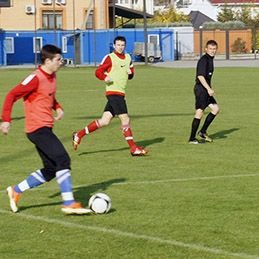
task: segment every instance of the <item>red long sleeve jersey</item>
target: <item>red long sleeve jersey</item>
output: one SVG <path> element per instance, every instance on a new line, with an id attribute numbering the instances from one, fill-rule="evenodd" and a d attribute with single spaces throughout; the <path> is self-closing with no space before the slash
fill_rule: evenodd
<path id="1" fill-rule="evenodd" d="M 106 72 L 110 72 L 110 71 L 112 67 L 112 62 L 110 57 L 108 56 L 110 55 L 106 55 L 103 59 L 99 66 L 98 67 L 95 72 L 96 77 L 101 80 L 103 80 L 107 77 Z M 132 61 L 130 65 L 131 74 L 129 74 L 128 79 L 131 80 L 134 76 L 135 71 Z M 125 54 L 123 53 L 119 54 L 121 53 L 114 52 L 119 58 L 124 59 L 125 59 Z"/>
<path id="2" fill-rule="evenodd" d="M 55 74 L 49 74 L 45 72 L 39 67 L 30 75 L 26 78 L 19 84 L 12 89 L 7 95 L 4 102 L 2 110 L 2 121 L 7 122 L 11 122 L 11 115 L 12 109 L 14 102 L 21 98 L 25 99 L 24 100 L 25 120 L 25 131 L 28 133 L 32 132 L 42 127 L 53 127 L 54 121 L 52 112 L 58 108 L 62 108 L 55 98 L 56 88 L 56 78 Z"/>

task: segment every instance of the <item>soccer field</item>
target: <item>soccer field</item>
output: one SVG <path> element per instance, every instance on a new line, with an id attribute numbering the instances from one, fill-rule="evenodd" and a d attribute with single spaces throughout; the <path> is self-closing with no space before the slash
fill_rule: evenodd
<path id="1" fill-rule="evenodd" d="M 195 258 L 200 259 L 259 258 L 259 180 L 258 157 L 258 87 L 259 77 L 258 68 L 216 68 L 212 81 L 221 111 L 209 129 L 209 134 L 215 142 L 198 145 L 191 145 L 187 143 L 194 112 L 194 100 L 193 89 L 195 73 L 195 68 L 177 69 L 137 66 L 135 77 L 128 85 L 127 100 L 133 133 L 137 144 L 148 148 L 150 152 L 147 157 L 131 157 L 126 143 L 121 133 L 119 119 L 114 119 L 109 127 L 103 128 L 84 138 L 77 151 L 73 151 L 71 136 L 73 131 L 78 130 L 102 114 L 106 100 L 104 94 L 104 84 L 94 77 L 94 68 L 64 68 L 58 74 L 57 100 L 61 103 L 65 111 L 65 118 L 55 124 L 55 132 L 60 138 L 71 156 L 72 164 L 72 177 L 75 197 L 85 205 L 92 194 L 98 192 L 107 193 L 112 199 L 112 210 L 107 215 L 73 216 L 66 216 L 61 213 L 61 199 L 58 185 L 55 180 L 40 187 L 23 193 L 20 203 L 20 212 L 16 214 L 10 212 L 5 188 L 23 180 L 28 174 L 41 167 L 41 161 L 33 146 L 26 137 L 23 130 L 24 120 L 22 101 L 16 103 L 13 110 L 12 128 L 8 136 L 0 136 L 1 155 L 0 200 L 0 259 L 51 258 L 55 259 L 88 258 Z M 0 85 L 0 100 L 1 106 L 7 92 L 31 71 L 22 68 L 21 70 L 1 70 Z"/>

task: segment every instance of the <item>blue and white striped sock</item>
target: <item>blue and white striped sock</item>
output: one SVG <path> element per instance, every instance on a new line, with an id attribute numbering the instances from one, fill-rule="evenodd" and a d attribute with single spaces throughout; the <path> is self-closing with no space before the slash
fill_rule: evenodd
<path id="1" fill-rule="evenodd" d="M 40 170 L 36 170 L 38 171 L 32 173 L 23 181 L 17 185 L 14 186 L 14 188 L 15 192 L 20 193 L 21 193 L 27 190 L 38 186 L 46 182 L 46 181 Z"/>
<path id="2" fill-rule="evenodd" d="M 56 178 L 58 183 L 60 187 L 62 198 L 65 206 L 67 206 L 73 203 L 74 201 L 74 199 L 72 189 L 71 176 L 70 171 L 69 169 L 65 169 L 57 172 L 56 173 Z"/>

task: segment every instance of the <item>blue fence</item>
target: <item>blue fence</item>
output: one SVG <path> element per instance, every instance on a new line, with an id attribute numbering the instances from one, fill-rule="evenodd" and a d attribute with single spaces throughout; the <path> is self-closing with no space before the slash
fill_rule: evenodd
<path id="1" fill-rule="evenodd" d="M 126 37 L 127 41 L 126 51 L 132 55 L 133 60 L 135 60 L 134 51 L 134 42 L 144 42 L 144 33 L 143 29 L 119 29 L 117 30 L 101 30 L 95 31 L 91 30 L 83 31 L 37 31 L 36 33 L 33 31 L 0 31 L 0 65 L 10 65 L 33 64 L 37 61 L 39 62 L 39 58 L 37 52 L 35 55 L 35 42 L 41 46 L 48 44 L 55 44 L 63 50 L 63 57 L 68 60 L 75 61 L 76 59 L 77 64 L 89 64 L 100 63 L 103 57 L 113 49 L 113 41 L 114 37 L 121 35 Z M 148 35 L 158 35 L 159 41 L 159 45 L 161 49 L 163 61 L 174 61 L 174 53 L 173 30 L 157 28 L 159 29 L 148 29 Z M 11 47 L 10 42 L 14 43 Z M 6 45 L 8 41 L 8 48 Z"/>

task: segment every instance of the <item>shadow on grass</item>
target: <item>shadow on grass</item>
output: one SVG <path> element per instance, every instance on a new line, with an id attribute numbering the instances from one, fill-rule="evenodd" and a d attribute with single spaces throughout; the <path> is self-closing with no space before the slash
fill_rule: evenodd
<path id="1" fill-rule="evenodd" d="M 135 143 L 139 146 L 142 146 L 147 147 L 154 144 L 163 142 L 166 139 L 163 137 L 159 137 L 159 138 L 150 139 L 148 140 L 138 141 Z M 129 150 L 128 146 L 123 148 L 111 149 L 106 149 L 94 151 L 84 152 L 79 153 L 79 156 L 84 155 L 99 153 L 114 152 L 122 151 L 125 150 Z"/>
<path id="2" fill-rule="evenodd" d="M 124 178 L 116 178 L 118 179 L 113 179 L 106 181 L 90 185 L 80 186 L 73 188 L 74 197 L 77 201 L 81 202 L 84 206 L 88 206 L 88 201 L 91 195 L 98 192 L 104 192 L 113 184 L 125 182 L 127 180 Z M 62 205 L 62 201 L 58 202 L 55 202 L 39 204 L 19 207 L 20 212 L 21 211 L 26 210 L 32 208 L 36 208 L 49 206 L 53 206 Z M 49 196 L 49 198 L 54 198 L 60 196 L 61 198 L 61 192 L 57 192 Z M 113 212 L 117 210 L 113 209 L 109 212 Z"/>
<path id="3" fill-rule="evenodd" d="M 62 201 L 58 202 L 54 202 L 50 203 L 39 204 L 33 205 L 34 204 L 27 206 L 19 206 L 19 211 L 23 211 L 28 209 L 42 207 L 52 206 L 61 205 L 62 203 Z"/>
<path id="4" fill-rule="evenodd" d="M 90 185 L 80 186 L 74 188 L 74 194 L 75 198 L 83 203 L 89 199 L 92 194 L 99 192 L 105 192 L 108 188 L 114 184 L 116 184 L 126 182 L 126 179 L 124 178 L 117 178 L 94 184 Z"/>
<path id="5" fill-rule="evenodd" d="M 18 121 L 26 118 L 23 116 L 19 116 L 21 117 L 15 117 L 11 119 L 14 121 Z"/>
<path id="6" fill-rule="evenodd" d="M 167 113 L 163 114 L 154 114 L 138 115 L 129 115 L 131 119 L 147 118 L 151 117 L 167 117 L 186 116 L 190 116 L 194 114 L 192 113 Z M 75 117 L 72 119 L 79 120 L 90 120 L 97 119 L 101 117 L 101 113 L 100 115 L 92 116 L 94 115 L 88 116 L 81 116 Z"/>
<path id="7" fill-rule="evenodd" d="M 209 136 L 213 139 L 220 139 L 227 138 L 228 135 L 234 132 L 239 130 L 239 128 L 231 128 L 233 129 L 224 130 L 217 132 Z"/>

